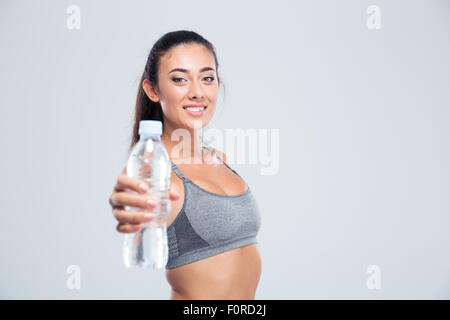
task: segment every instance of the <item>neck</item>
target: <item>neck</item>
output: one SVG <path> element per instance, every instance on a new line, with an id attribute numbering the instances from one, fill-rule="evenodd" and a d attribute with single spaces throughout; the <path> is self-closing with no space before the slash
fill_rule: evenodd
<path id="1" fill-rule="evenodd" d="M 161 140 L 165 147 L 169 155 L 169 158 L 173 161 L 195 164 L 202 163 L 203 152 L 202 139 L 202 129 L 190 129 L 183 128 L 183 130 L 173 134 L 176 129 L 167 121 L 165 121 L 163 133 L 161 137 Z"/>

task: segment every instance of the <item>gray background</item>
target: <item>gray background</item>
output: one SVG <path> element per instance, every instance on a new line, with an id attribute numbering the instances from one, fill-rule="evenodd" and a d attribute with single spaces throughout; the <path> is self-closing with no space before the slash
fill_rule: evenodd
<path id="1" fill-rule="evenodd" d="M 6 1 L 0 1 L 0 85 L 2 169 L 0 298 L 9 299 L 168 299 L 171 293 L 163 271 L 127 270 L 121 259 L 123 235 L 119 234 L 107 200 L 126 159 L 138 82 L 151 46 L 163 33 L 181 29 L 197 31 L 215 45 L 226 90 L 218 100 L 218 111 L 210 128 L 280 129 L 280 168 L 277 176 L 260 175 L 261 164 L 238 164 L 234 166 L 251 186 L 261 208 L 262 226 L 258 237 L 263 265 L 256 299 L 450 299 L 450 178 L 450 112 L 450 1 L 418 1 L 166 1 Z M 81 7 L 81 30 L 70 30 L 66 27 L 67 7 L 73 3 Z M 381 8 L 381 30 L 368 30 L 366 8 L 373 3 Z M 366 285 L 368 265 L 378 265 L 381 270 L 381 290 L 369 290 Z M 66 286 L 68 265 L 81 267 L 81 289 L 69 290 Z"/>

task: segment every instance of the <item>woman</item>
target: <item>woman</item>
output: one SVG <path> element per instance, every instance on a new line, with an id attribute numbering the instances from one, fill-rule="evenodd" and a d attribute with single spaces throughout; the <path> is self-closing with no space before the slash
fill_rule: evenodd
<path id="1" fill-rule="evenodd" d="M 137 98 L 131 149 L 138 140 L 138 128 L 140 120 L 160 120 L 163 124 L 162 141 L 172 162 L 171 188 L 170 192 L 171 208 L 167 223 L 169 247 L 169 260 L 166 267 L 166 277 L 172 289 L 170 299 L 254 299 L 261 272 L 261 260 L 257 245 L 256 235 L 260 228 L 260 216 L 257 204 L 248 186 L 238 173 L 227 165 L 225 153 L 201 145 L 201 135 L 197 129 L 205 127 L 214 115 L 220 84 L 217 59 L 213 45 L 195 32 L 181 30 L 166 34 L 157 41 L 150 52 L 140 83 Z M 147 204 L 146 200 L 150 199 L 140 187 L 142 181 L 128 177 L 124 168 L 109 199 L 115 217 L 118 221 L 117 230 L 123 233 L 138 232 L 141 222 L 152 220 L 152 215 L 146 217 L 143 209 L 152 210 L 154 203 Z M 181 128 L 190 134 L 183 137 L 183 151 L 181 156 L 175 154 L 180 143 L 171 138 L 175 130 Z M 142 207 L 143 212 L 128 212 L 124 210 L 125 206 Z M 138 195 L 126 191 L 142 192 Z"/>

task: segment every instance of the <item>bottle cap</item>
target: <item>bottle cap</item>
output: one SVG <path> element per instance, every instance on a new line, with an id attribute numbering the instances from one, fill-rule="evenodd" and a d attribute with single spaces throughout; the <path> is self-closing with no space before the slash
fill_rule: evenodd
<path id="1" fill-rule="evenodd" d="M 158 120 L 141 120 L 139 124 L 139 135 L 154 135 L 156 134 L 161 135 L 162 133 L 162 122 Z"/>

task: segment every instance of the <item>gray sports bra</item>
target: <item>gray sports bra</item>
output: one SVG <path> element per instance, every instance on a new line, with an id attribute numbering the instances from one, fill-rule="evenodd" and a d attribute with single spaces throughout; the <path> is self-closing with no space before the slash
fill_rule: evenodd
<path id="1" fill-rule="evenodd" d="M 256 236 L 260 228 L 261 220 L 259 209 L 256 201 L 248 185 L 244 193 L 233 195 L 223 195 L 210 192 L 200 187 L 191 180 L 186 178 L 176 165 L 172 161 L 172 167 L 177 176 L 184 180 L 184 202 L 182 208 L 174 220 L 167 229 L 169 255 L 166 270 L 207 258 L 232 249 L 251 244 L 257 243 Z M 239 176 L 240 175 L 217 156 L 229 169 Z"/>

